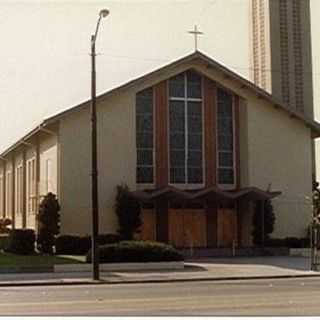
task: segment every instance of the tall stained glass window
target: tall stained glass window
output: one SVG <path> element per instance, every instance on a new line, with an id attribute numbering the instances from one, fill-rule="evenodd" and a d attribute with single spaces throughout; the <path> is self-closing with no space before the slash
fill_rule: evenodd
<path id="1" fill-rule="evenodd" d="M 136 94 L 136 142 L 137 158 L 136 179 L 137 183 L 143 183 L 152 184 L 154 181 L 154 153 L 153 120 L 153 92 L 152 88 L 149 88 Z"/>
<path id="2" fill-rule="evenodd" d="M 234 185 L 235 181 L 234 172 L 234 139 L 233 104 L 233 96 L 229 93 L 222 89 L 218 89 L 217 92 L 217 140 L 218 144 L 217 147 L 218 169 L 218 184 L 223 185 Z"/>
<path id="3" fill-rule="evenodd" d="M 203 183 L 203 145 L 202 96 L 202 91 L 201 76 L 193 71 L 189 71 L 178 75 L 169 80 L 169 151 L 170 183 L 175 184 L 199 184 Z"/>

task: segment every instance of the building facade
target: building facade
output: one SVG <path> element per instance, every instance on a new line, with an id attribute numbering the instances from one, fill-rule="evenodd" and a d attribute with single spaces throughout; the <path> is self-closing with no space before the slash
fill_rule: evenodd
<path id="1" fill-rule="evenodd" d="M 312 160 L 311 147 L 313 139 L 320 135 L 320 125 L 280 103 L 269 94 L 201 53 L 197 52 L 100 96 L 97 103 L 98 123 L 98 153 L 100 232 L 111 233 L 117 232 L 117 220 L 114 209 L 117 185 L 127 184 L 135 197 L 140 201 L 143 208 L 142 238 L 170 242 L 179 247 L 211 247 L 252 246 L 252 219 L 255 202 L 272 199 L 276 215 L 274 237 L 305 236 L 312 213 Z M 91 229 L 91 161 L 90 100 L 46 120 L 38 127 L 1 155 L 0 176 L 0 215 L 14 219 L 14 227 L 36 227 L 35 214 L 42 196 L 49 191 L 56 193 L 61 205 L 61 233 L 66 234 L 89 234 Z"/>
<path id="2" fill-rule="evenodd" d="M 311 118 L 313 118 L 313 92 L 312 69 L 311 35 L 310 12 L 310 0 L 251 0 L 250 5 L 250 50 L 251 78 L 254 83 L 273 95 L 285 104 L 289 106 L 293 109 L 304 113 Z"/>

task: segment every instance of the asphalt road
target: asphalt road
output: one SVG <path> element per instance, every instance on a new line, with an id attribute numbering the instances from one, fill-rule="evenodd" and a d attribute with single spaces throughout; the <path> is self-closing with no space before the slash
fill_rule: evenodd
<path id="1" fill-rule="evenodd" d="M 221 282 L 196 282 L 149 284 L 111 285 L 26 287 L 0 287 L 0 315 L 137 315 L 267 315 L 285 315 L 289 316 L 312 315 L 320 316 L 320 279 L 315 278 L 294 279 Z"/>

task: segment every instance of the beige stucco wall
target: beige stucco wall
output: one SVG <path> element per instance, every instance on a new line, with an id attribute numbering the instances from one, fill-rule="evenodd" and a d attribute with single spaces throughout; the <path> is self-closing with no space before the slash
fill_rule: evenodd
<path id="1" fill-rule="evenodd" d="M 36 217 L 34 213 L 32 213 L 28 212 L 28 199 L 27 190 L 25 194 L 26 200 L 26 227 L 28 228 L 35 229 L 36 227 Z M 26 156 L 26 165 L 27 167 L 28 160 L 35 158 L 36 160 L 36 149 L 35 145 L 36 143 L 36 139 L 33 139 L 32 144 L 34 144 L 34 146 L 30 146 L 32 145 L 26 147 L 25 158 Z M 27 172 L 26 175 L 27 177 Z"/>
<path id="2" fill-rule="evenodd" d="M 14 195 L 15 195 L 14 220 L 14 227 L 17 228 L 22 228 L 23 226 L 23 215 L 21 211 L 20 213 L 17 207 L 17 194 L 16 189 Z M 15 190 L 17 187 L 17 168 L 21 166 L 23 166 L 23 155 L 22 148 L 18 148 L 18 149 L 15 153 L 15 157 L 14 155 L 15 160 L 14 165 L 15 163 Z M 23 202 L 23 192 L 20 196 L 21 198 L 20 198 Z"/>
<path id="3" fill-rule="evenodd" d="M 248 154 L 249 184 L 264 189 L 271 185 L 273 190 L 278 190 L 282 192 L 282 195 L 273 201 L 276 214 L 276 223 L 273 237 L 292 236 L 306 236 L 306 232 L 307 226 L 311 219 L 311 215 L 312 211 L 310 202 L 312 190 L 312 164 L 310 130 L 298 121 L 290 118 L 282 112 L 270 107 L 266 102 L 262 102 L 256 98 L 248 101 Z"/>
<path id="4" fill-rule="evenodd" d="M 12 179 L 13 171 L 13 161 L 12 157 L 8 157 L 6 163 L 5 169 L 6 181 L 5 188 L 6 192 L 5 211 L 5 217 L 12 219 L 13 201 L 13 200 L 10 196 L 10 205 L 9 203 L 7 194 L 9 191 L 12 196 L 13 194 L 13 182 L 11 178 L 11 188 L 6 188 L 8 187 L 7 180 L 7 175 L 10 171 L 11 173 L 11 177 Z"/>
<path id="5" fill-rule="evenodd" d="M 127 183 L 131 189 L 135 189 L 135 165 L 136 161 L 135 148 L 135 110 L 134 106 L 135 96 L 131 91 L 123 94 L 110 97 L 103 102 L 98 107 L 98 154 L 100 233 L 115 232 L 117 228 L 117 220 L 113 209 L 116 192 L 115 188 L 118 184 Z M 90 117 L 89 108 L 73 114 L 61 121 L 59 138 L 61 150 L 60 157 L 61 178 L 60 185 L 61 190 L 60 195 L 62 206 L 62 233 L 91 233 L 91 178 L 90 174 L 91 164 L 91 144 Z"/>
<path id="6" fill-rule="evenodd" d="M 2 179 L 2 184 L 0 188 L 0 217 L 2 217 L 4 213 L 4 181 L 4 161 L 0 159 L 0 176 Z"/>
<path id="7" fill-rule="evenodd" d="M 57 153 L 58 149 L 57 140 L 57 135 L 51 135 L 46 134 L 46 135 L 41 137 L 39 149 L 40 153 L 40 166 L 39 191 L 40 199 L 49 192 L 57 194 L 57 166 L 58 162 Z M 49 164 L 49 171 L 48 168 L 48 162 Z"/>

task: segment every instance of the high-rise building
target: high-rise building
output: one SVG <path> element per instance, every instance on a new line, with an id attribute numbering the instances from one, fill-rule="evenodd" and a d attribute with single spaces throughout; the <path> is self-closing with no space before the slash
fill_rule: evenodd
<path id="1" fill-rule="evenodd" d="M 310 16 L 310 4 L 309 0 L 251 0 L 250 7 L 250 20 L 251 48 L 250 52 L 251 70 L 251 78 L 253 82 L 273 95 L 293 110 L 301 112 L 307 116 L 313 118 L 313 95 L 312 72 L 311 37 Z"/>

